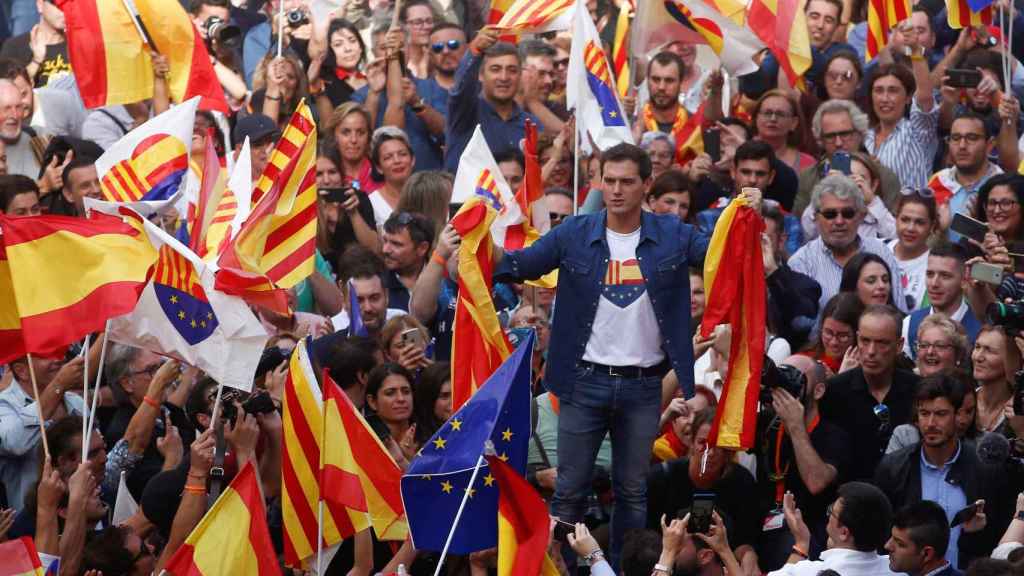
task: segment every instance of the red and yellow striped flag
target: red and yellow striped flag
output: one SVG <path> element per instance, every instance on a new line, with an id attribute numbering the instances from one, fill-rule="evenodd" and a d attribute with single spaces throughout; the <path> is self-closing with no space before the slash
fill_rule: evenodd
<path id="1" fill-rule="evenodd" d="M 505 236 L 504 249 L 508 251 L 521 249 L 529 246 L 542 235 L 550 231 L 550 217 L 544 197 L 540 163 L 537 154 L 537 126 L 527 118 L 525 126 L 525 134 L 523 150 L 525 161 L 524 179 L 515 194 L 515 199 L 523 216 L 523 222 L 508 227 Z M 536 281 L 527 281 L 528 285 L 546 288 L 554 288 L 557 284 L 557 269 Z"/>
<path id="2" fill-rule="evenodd" d="M 253 191 L 253 212 L 217 260 L 220 268 L 217 280 L 217 288 L 227 293 L 237 295 L 252 303 L 269 306 L 280 311 L 282 297 L 273 288 L 290 289 L 314 272 L 317 191 L 315 178 L 316 126 L 308 106 L 303 100 L 286 127 Z"/>
<path id="3" fill-rule="evenodd" d="M 284 553 L 286 566 L 299 568 L 316 553 L 319 502 L 321 498 L 320 482 L 321 460 L 325 429 L 324 400 L 309 359 L 305 340 L 299 342 L 292 354 L 284 392 L 283 413 L 282 502 Z M 340 510 L 341 506 L 324 506 L 323 535 L 323 547 L 333 546 L 344 538 L 369 527 L 369 519 L 364 511 Z"/>
<path id="4" fill-rule="evenodd" d="M 106 319 L 132 312 L 147 281 L 149 272 L 159 254 L 138 220 L 94 213 L 90 219 L 61 216 L 42 216 L 26 218 L 11 218 L 0 216 L 0 225 L 10 273 L 11 287 L 17 306 L 26 352 L 49 353 L 90 333 L 103 330 Z"/>
<path id="5" fill-rule="evenodd" d="M 732 332 L 728 371 L 709 440 L 710 445 L 738 450 L 751 448 L 755 442 L 758 397 L 765 346 L 766 306 L 766 289 L 760 237 L 764 227 L 761 217 L 747 206 L 745 199 L 735 197 L 724 210 L 715 227 L 705 260 L 704 279 L 707 288 L 705 310 L 701 326 L 701 336 L 709 337 L 716 325 L 731 324 Z"/>
<path id="6" fill-rule="evenodd" d="M 498 551 L 497 576 L 556 576 L 559 572 L 547 554 L 550 520 L 546 504 L 530 484 L 509 465 L 497 456 L 487 456 L 490 474 L 497 483 L 499 492 L 498 513 Z"/>
<path id="7" fill-rule="evenodd" d="M 228 574 L 244 574 L 252 576 L 280 576 L 280 570 L 266 520 L 266 512 L 253 461 L 249 461 L 239 472 L 166 565 L 165 571 L 174 576 L 216 576 Z"/>
<path id="8" fill-rule="evenodd" d="M 554 26 L 566 30 L 569 26 L 570 9 L 575 4 L 577 0 L 515 0 L 505 11 L 496 26 L 504 31 L 522 33 L 547 31 Z"/>
<path id="9" fill-rule="evenodd" d="M 2 239 L 0 237 L 0 365 L 5 365 L 10 361 L 24 356 L 26 353 L 21 331 L 21 322 L 16 303 L 10 269 Z"/>
<path id="10" fill-rule="evenodd" d="M 370 521 L 379 540 L 404 540 L 408 534 L 408 523 L 405 518 L 400 485 L 402 471 L 352 402 L 324 370 L 323 378 L 326 409 L 324 464 L 321 491 L 328 506 L 346 505 L 350 507 L 349 502 L 362 504 L 362 509 L 369 513 Z M 340 514 L 332 507 L 335 517 Z"/>
<path id="11" fill-rule="evenodd" d="M 494 263 L 490 226 L 498 214 L 486 196 L 496 194 L 478 186 L 477 192 L 470 197 L 450 222 L 463 239 L 459 253 L 458 297 L 455 316 L 451 358 L 465 359 L 452 363 L 452 392 L 453 412 L 458 410 L 511 354 L 511 347 L 498 320 L 491 294 Z M 485 180 L 483 173 L 480 180 Z"/>
<path id="12" fill-rule="evenodd" d="M 652 462 L 656 463 L 661 462 L 675 460 L 682 457 L 686 454 L 686 448 L 672 427 L 670 422 L 663 429 L 663 433 L 655 440 L 652 450 Z"/>
<path id="13" fill-rule="evenodd" d="M 631 69 L 629 59 L 630 37 L 630 10 L 628 4 L 620 8 L 616 24 L 611 57 L 616 86 L 620 99 L 628 95 L 631 85 Z"/>
<path id="14" fill-rule="evenodd" d="M 43 576 L 44 572 L 40 562 L 40 558 L 32 538 L 28 536 L 0 543 L 0 576 Z"/>
<path id="15" fill-rule="evenodd" d="M 228 188 L 225 175 L 219 161 L 213 144 L 214 139 L 212 131 L 207 137 L 204 165 L 201 171 L 194 167 L 199 174 L 201 183 L 197 202 L 194 206 L 194 213 L 190 210 L 188 226 L 191 249 L 201 258 L 207 260 L 218 256 L 221 243 L 225 240 L 229 227 L 237 212 L 237 200 L 233 192 Z"/>
<path id="16" fill-rule="evenodd" d="M 747 13 L 747 25 L 775 56 L 792 86 L 797 86 L 801 83 L 803 74 L 810 68 L 812 61 L 809 38 L 803 4 L 800 0 L 752 0 Z"/>
<path id="17" fill-rule="evenodd" d="M 952 28 L 957 29 L 982 25 L 990 25 L 993 21 L 993 10 L 991 4 L 978 12 L 971 10 L 968 0 L 946 0 L 948 25 Z"/>
<path id="18" fill-rule="evenodd" d="M 706 101 L 704 101 L 695 113 L 689 117 L 684 125 L 674 135 L 676 141 L 677 153 L 676 157 L 679 164 L 684 165 L 694 159 L 700 154 L 704 152 L 703 141 L 703 129 Z"/>
<path id="19" fill-rule="evenodd" d="M 887 44 L 892 30 L 901 22 L 910 18 L 911 14 L 911 5 L 909 0 L 869 0 L 867 15 L 866 60 L 871 61 Z"/>

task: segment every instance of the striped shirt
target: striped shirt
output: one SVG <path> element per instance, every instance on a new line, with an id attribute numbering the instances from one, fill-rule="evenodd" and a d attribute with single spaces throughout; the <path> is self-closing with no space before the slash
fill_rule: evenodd
<path id="1" fill-rule="evenodd" d="M 864 144 L 865 148 L 877 158 L 879 162 L 893 171 L 898 177 L 903 188 L 923 188 L 928 181 L 939 142 L 938 135 L 938 106 L 934 106 L 930 112 L 925 112 L 920 109 L 916 99 L 912 99 L 910 117 L 901 119 L 895 128 L 876 150 L 876 128 L 871 128 L 866 132 Z"/>
<path id="2" fill-rule="evenodd" d="M 827 302 L 839 292 L 843 268 L 834 257 L 830 249 L 825 244 L 820 236 L 799 249 L 789 260 L 788 264 L 792 270 L 802 273 L 816 280 L 822 289 L 819 305 L 819 318 Z M 898 279 L 899 265 L 892 253 L 881 240 L 859 236 L 860 251 L 874 254 L 883 259 L 889 268 L 891 278 Z M 899 310 L 905 314 L 908 310 L 901 283 L 894 280 L 891 284 L 893 292 L 893 300 Z"/>

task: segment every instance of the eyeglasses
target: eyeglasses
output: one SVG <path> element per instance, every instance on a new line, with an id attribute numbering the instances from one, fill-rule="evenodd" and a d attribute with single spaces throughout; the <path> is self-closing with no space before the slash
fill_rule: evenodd
<path id="1" fill-rule="evenodd" d="M 434 18 L 421 18 L 419 19 L 407 20 L 406 23 L 408 26 L 416 28 L 431 27 L 434 25 Z"/>
<path id="2" fill-rule="evenodd" d="M 841 72 L 831 72 L 826 75 L 828 79 L 835 83 L 843 83 L 848 82 L 853 80 L 853 71 L 848 70 Z"/>
<path id="3" fill-rule="evenodd" d="M 842 141 L 849 141 L 855 136 L 859 134 L 856 130 L 845 130 L 845 131 L 822 133 L 821 138 L 824 142 L 834 142 L 838 139 Z"/>
<path id="4" fill-rule="evenodd" d="M 967 133 L 963 134 L 951 134 L 947 137 L 947 141 L 952 144 L 959 144 L 964 142 L 972 144 L 975 144 L 986 139 L 985 135 L 976 133 Z"/>
<path id="5" fill-rule="evenodd" d="M 453 52 L 457 50 L 461 47 L 462 43 L 460 40 L 455 39 L 451 39 L 446 42 L 441 42 L 433 43 L 431 47 L 432 51 L 436 54 L 440 54 L 446 49 Z"/>
<path id="6" fill-rule="evenodd" d="M 994 211 L 998 210 L 1003 211 L 1009 211 L 1015 206 L 1019 204 L 1017 200 L 1006 198 L 1001 199 L 988 199 L 985 204 L 986 210 Z"/>
<path id="7" fill-rule="evenodd" d="M 758 115 L 764 117 L 768 119 L 778 119 L 782 120 L 787 119 L 792 117 L 794 115 L 787 112 L 779 110 L 761 110 Z"/>
<path id="8" fill-rule="evenodd" d="M 840 343 L 849 342 L 853 339 L 853 334 L 849 332 L 837 332 L 830 330 L 832 329 L 823 328 L 821 333 L 823 337 L 832 340 L 834 340 Z"/>
<path id="9" fill-rule="evenodd" d="M 846 220 L 852 220 L 857 214 L 857 210 L 854 208 L 844 208 L 839 210 L 835 209 L 818 210 L 818 214 L 830 221 L 841 215 Z"/>
<path id="10" fill-rule="evenodd" d="M 917 352 L 926 352 L 929 350 L 934 350 L 938 352 L 941 352 L 953 349 L 954 345 L 950 343 L 930 342 L 916 342 L 915 348 Z"/>

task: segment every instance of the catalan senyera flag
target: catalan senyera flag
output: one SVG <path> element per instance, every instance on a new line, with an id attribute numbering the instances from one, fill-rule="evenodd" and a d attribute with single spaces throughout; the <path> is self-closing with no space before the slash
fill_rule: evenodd
<path id="1" fill-rule="evenodd" d="M 533 576 L 550 574 L 551 562 L 547 555 L 550 519 L 546 504 L 531 485 L 508 464 L 496 456 L 489 454 L 486 458 L 499 492 L 498 507 L 498 545 L 497 576 Z"/>
<path id="2" fill-rule="evenodd" d="M 254 464 L 250 460 L 238 473 L 166 565 L 165 572 L 174 576 L 209 576 L 229 574 L 244 574 L 256 576 L 280 576 L 280 570 L 266 521 L 266 512 Z"/>
<path id="3" fill-rule="evenodd" d="M 175 106 L 128 133 L 111 146 L 95 163 L 103 197 L 107 201 L 123 203 L 145 201 L 168 200 L 184 188 L 188 171 L 194 119 L 199 100 L 193 99 L 180 105 Z"/>
<path id="4" fill-rule="evenodd" d="M 0 365 L 4 365 L 10 361 L 24 356 L 26 352 L 21 330 L 21 322 L 15 299 L 9 265 L 1 235 L 0 238 Z"/>
<path id="5" fill-rule="evenodd" d="M 45 576 L 37 550 L 31 537 L 25 536 L 20 538 L 0 543 L 0 576 Z"/>
<path id="6" fill-rule="evenodd" d="M 318 509 L 321 497 L 320 484 L 320 462 L 325 424 L 323 396 L 308 355 L 307 340 L 302 340 L 296 346 L 289 361 L 289 371 L 285 385 L 283 407 L 282 494 L 283 535 L 285 564 L 291 567 L 302 567 L 304 562 L 317 553 Z M 365 512 L 346 512 L 335 517 L 330 506 L 324 506 L 323 547 L 330 547 L 340 542 L 345 534 L 352 534 L 369 526 L 369 520 Z"/>
<path id="7" fill-rule="evenodd" d="M 515 200 L 525 218 L 521 223 L 512 225 L 507 229 L 503 246 L 506 251 L 517 250 L 527 247 L 550 230 L 550 217 L 544 195 L 540 164 L 537 154 L 537 126 L 527 118 L 525 128 L 525 135 L 523 149 L 525 161 L 525 168 L 523 181 L 515 195 Z M 545 288 L 554 288 L 557 283 L 557 271 L 553 271 L 539 280 L 526 282 L 528 284 Z"/>
<path id="8" fill-rule="evenodd" d="M 766 46 L 744 23 L 742 8 L 737 15 L 737 8 L 724 0 L 718 2 L 699 0 L 667 0 L 664 7 L 670 15 L 684 25 L 697 32 L 719 57 L 723 68 L 731 74 L 739 76 L 753 72 L 759 68 L 753 60 L 754 56 Z M 723 10 L 731 12 L 733 16 L 726 15 Z"/>
<path id="9" fill-rule="evenodd" d="M 749 6 L 747 16 L 747 25 L 765 44 L 776 57 L 791 86 L 799 86 L 803 75 L 812 63 L 809 38 L 802 1 L 798 0 L 752 0 Z"/>
<path id="10" fill-rule="evenodd" d="M 766 290 L 761 245 L 761 234 L 764 228 L 762 218 L 740 198 L 734 198 L 724 210 L 715 227 L 705 260 L 704 273 L 706 291 L 706 305 L 701 327 L 701 335 L 707 338 L 718 324 L 731 324 L 732 334 L 728 371 L 709 440 L 710 445 L 737 450 L 750 448 L 755 442 L 758 397 L 765 346 L 766 306 Z"/>
<path id="11" fill-rule="evenodd" d="M 947 20 L 950 27 L 955 29 L 983 25 L 990 25 L 993 21 L 993 10 L 990 4 L 977 11 L 973 10 L 968 0 L 946 0 L 947 14 Z"/>
<path id="12" fill-rule="evenodd" d="M 308 106 L 303 100 L 293 115 L 271 155 L 267 165 L 253 192 L 251 214 L 219 257 L 218 288 L 228 293 L 239 295 L 251 303 L 269 306 L 281 311 L 282 296 L 276 289 L 290 289 L 314 272 L 317 188 L 315 178 L 316 126 Z"/>
<path id="13" fill-rule="evenodd" d="M 901 22 L 910 18 L 911 14 L 911 4 L 909 0 L 869 0 L 867 14 L 867 30 L 865 59 L 869 61 L 875 57 L 888 42 L 891 32 Z"/>
<path id="14" fill-rule="evenodd" d="M 360 498 L 364 509 L 369 513 L 370 521 L 379 540 L 404 540 L 408 534 L 408 523 L 405 516 L 400 487 L 402 471 L 350 399 L 330 377 L 325 370 L 323 376 L 326 410 L 324 462 L 321 491 L 328 505 L 345 504 L 344 500 Z"/>
<path id="15" fill-rule="evenodd" d="M 628 95 L 632 82 L 629 58 L 629 51 L 630 39 L 629 35 L 630 25 L 630 11 L 627 5 L 620 9 L 616 22 L 615 31 L 612 47 L 612 63 L 616 86 L 619 96 L 624 98 Z"/>
<path id="16" fill-rule="evenodd" d="M 103 331 L 106 319 L 129 313 L 133 310 L 146 283 L 150 269 L 157 258 L 157 252 L 136 216 L 119 217 L 95 213 L 89 219 L 61 216 L 42 216 L 26 218 L 0 217 L 13 291 L 21 323 L 26 352 L 49 352 L 94 332 Z"/>
<path id="17" fill-rule="evenodd" d="M 58 0 L 57 4 L 65 13 L 69 57 L 75 70 L 89 70 L 88 74 L 76 74 L 76 81 L 86 107 L 91 108 L 135 102 L 153 97 L 153 72 L 150 51 L 154 49 L 168 58 L 170 69 L 168 82 L 172 101 L 183 102 L 194 96 L 201 96 L 203 109 L 218 110 L 225 113 L 229 111 L 205 45 L 189 16 L 180 4 L 158 0 L 133 0 L 141 21 L 155 45 L 151 47 L 146 44 L 123 0 Z"/>
<path id="18" fill-rule="evenodd" d="M 575 0 L 515 0 L 505 11 L 502 17 L 497 23 L 497 27 L 505 31 L 520 33 L 536 33 L 569 29 L 571 21 L 572 10 Z"/>
<path id="19" fill-rule="evenodd" d="M 499 322 L 492 297 L 494 260 L 490 228 L 497 214 L 492 201 L 493 193 L 486 188 L 478 186 L 475 195 L 465 202 L 451 223 L 462 239 L 459 255 L 458 295 L 456 307 L 451 357 L 465 360 L 452 363 L 452 395 L 453 411 L 458 410 L 511 354 L 511 347 Z M 491 175 L 481 173 L 482 184 L 494 179 Z"/>

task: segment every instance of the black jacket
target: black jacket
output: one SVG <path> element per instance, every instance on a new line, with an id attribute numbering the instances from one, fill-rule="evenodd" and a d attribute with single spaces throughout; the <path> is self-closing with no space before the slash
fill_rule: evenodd
<path id="1" fill-rule="evenodd" d="M 1010 523 L 1015 509 L 1015 497 L 1008 480 L 1012 475 L 1002 467 L 986 465 L 980 461 L 972 444 L 961 444 L 960 454 L 947 473 L 946 482 L 961 486 L 968 504 L 985 499 L 986 528 L 974 533 L 961 533 L 958 543 L 960 567 L 965 567 L 975 558 L 988 556 Z M 875 484 L 886 493 L 895 510 L 907 504 L 920 501 L 922 497 L 921 480 L 921 442 L 884 456 L 876 470 Z"/>

